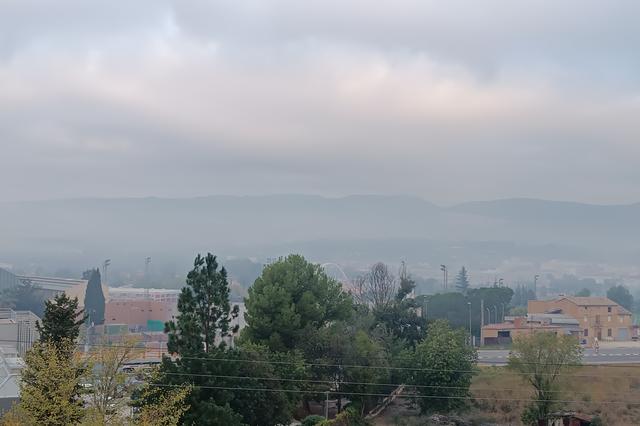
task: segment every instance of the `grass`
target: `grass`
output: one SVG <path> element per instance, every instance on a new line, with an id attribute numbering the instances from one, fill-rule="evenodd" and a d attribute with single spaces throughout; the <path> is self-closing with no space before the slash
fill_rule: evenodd
<path id="1" fill-rule="evenodd" d="M 562 387 L 557 399 L 570 402 L 559 403 L 559 409 L 600 416 L 606 425 L 640 425 L 640 365 L 616 366 L 585 366 L 573 369 L 561 378 Z M 531 386 L 524 382 L 520 375 L 514 375 L 504 367 L 481 367 L 480 372 L 473 380 L 471 392 L 474 397 L 471 412 L 472 416 L 481 416 L 500 424 L 518 424 L 522 411 L 529 401 L 516 401 L 530 399 L 534 396 Z M 613 401 L 617 403 L 606 403 Z"/>

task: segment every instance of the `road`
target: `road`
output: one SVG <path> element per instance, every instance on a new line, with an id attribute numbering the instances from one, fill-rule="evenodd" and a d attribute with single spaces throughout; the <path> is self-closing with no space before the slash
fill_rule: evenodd
<path id="1" fill-rule="evenodd" d="M 598 355 L 593 349 L 587 348 L 584 349 L 583 358 L 583 363 L 588 364 L 611 364 L 640 363 L 640 348 L 634 347 L 626 348 L 601 348 Z M 478 363 L 486 365 L 506 365 L 509 354 L 509 350 L 478 350 Z"/>

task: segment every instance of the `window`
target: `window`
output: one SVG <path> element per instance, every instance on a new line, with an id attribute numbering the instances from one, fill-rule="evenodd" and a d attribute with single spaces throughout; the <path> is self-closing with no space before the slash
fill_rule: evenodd
<path id="1" fill-rule="evenodd" d="M 608 313 L 611 313 L 612 311 L 612 307 L 610 306 L 606 309 L 608 309 Z"/>
<path id="2" fill-rule="evenodd" d="M 586 316 L 584 316 L 584 322 L 588 322 L 588 317 Z"/>
<path id="3" fill-rule="evenodd" d="M 584 337 L 588 337 L 589 334 L 588 329 L 584 329 L 583 333 Z"/>
<path id="4" fill-rule="evenodd" d="M 611 315 L 608 315 L 608 322 L 611 322 Z"/>
<path id="5" fill-rule="evenodd" d="M 619 322 L 622 323 L 624 322 L 624 318 L 621 316 L 617 317 L 619 318 Z"/>
<path id="6" fill-rule="evenodd" d="M 612 336 L 612 329 L 608 329 L 607 332 L 607 336 L 610 337 Z"/>

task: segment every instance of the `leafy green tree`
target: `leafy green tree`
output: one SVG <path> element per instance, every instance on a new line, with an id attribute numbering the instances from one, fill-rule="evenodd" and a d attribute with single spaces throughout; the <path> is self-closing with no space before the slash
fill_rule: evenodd
<path id="1" fill-rule="evenodd" d="M 468 274 L 466 267 L 463 266 L 460 270 L 456 277 L 455 285 L 457 290 L 461 292 L 462 293 L 466 293 L 470 285 Z"/>
<path id="2" fill-rule="evenodd" d="M 104 323 L 105 301 L 101 283 L 101 276 L 99 270 L 97 269 L 88 270 L 83 273 L 83 279 L 89 280 L 85 291 L 84 308 L 87 315 L 87 321 L 89 324 L 100 325 Z"/>
<path id="3" fill-rule="evenodd" d="M 245 300 L 246 312 L 245 317 L 247 325 L 243 332 L 243 339 L 265 345 L 274 352 L 289 351 L 299 349 L 307 353 L 312 350 L 316 338 L 320 329 L 335 321 L 348 319 L 352 313 L 352 302 L 350 296 L 342 290 L 341 284 L 326 275 L 319 265 L 311 264 L 299 255 L 291 255 L 264 268 L 262 274 L 249 290 L 249 297 Z"/>
<path id="4" fill-rule="evenodd" d="M 77 298 L 70 299 L 65 293 L 61 293 L 52 300 L 45 302 L 45 311 L 42 320 L 42 324 L 37 322 L 36 327 L 40 335 L 40 342 L 45 343 L 51 342 L 54 344 L 61 344 L 60 348 L 67 350 L 73 350 L 73 346 L 69 347 L 68 344 L 73 345 L 78 337 L 81 325 L 84 324 L 83 311 L 78 308 L 78 302 Z"/>
<path id="5" fill-rule="evenodd" d="M 633 311 L 634 302 L 634 298 L 630 293 L 627 287 L 623 285 L 618 285 L 612 287 L 608 289 L 607 293 L 607 297 L 613 301 L 617 303 L 629 311 Z"/>
<path id="6" fill-rule="evenodd" d="M 416 347 L 413 366 L 417 369 L 413 374 L 412 384 L 417 385 L 416 392 L 423 397 L 418 402 L 423 413 L 432 411 L 439 412 L 445 412 L 453 410 L 462 406 L 469 395 L 469 389 L 477 356 L 476 349 L 466 344 L 466 333 L 462 329 L 456 330 L 452 329 L 446 321 L 438 320 L 429 325 L 426 338 Z"/>
<path id="7" fill-rule="evenodd" d="M 512 351 L 508 361 L 508 367 L 522 374 L 522 378 L 535 389 L 535 400 L 528 406 L 523 414 L 522 418 L 523 424 L 537 424 L 548 421 L 550 414 L 557 405 L 555 401 L 559 400 L 559 378 L 562 373 L 574 366 L 579 364 L 581 360 L 581 349 L 576 337 L 568 335 L 556 335 L 552 333 L 541 332 L 528 336 L 521 336 L 514 340 Z"/>
<path id="8" fill-rule="evenodd" d="M 591 290 L 587 288 L 583 288 L 575 294 L 575 296 L 580 297 L 590 297 L 591 295 Z"/>
<path id="9" fill-rule="evenodd" d="M 187 398 L 192 389 L 189 385 L 184 385 L 168 390 L 164 390 L 157 386 L 152 386 L 145 384 L 142 390 L 143 399 L 155 401 L 154 403 L 140 407 L 140 414 L 136 416 L 134 424 L 141 426 L 179 426 L 182 417 L 190 408 L 187 402 Z"/>
<path id="10" fill-rule="evenodd" d="M 20 408 L 33 424 L 48 426 L 69 425 L 78 424 L 83 416 L 83 412 L 79 381 L 82 373 L 82 369 L 74 357 L 69 355 L 73 352 L 73 344 L 68 340 L 55 342 L 37 343 L 27 353 L 25 357 L 25 368 L 21 370 L 20 393 Z"/>
<path id="11" fill-rule="evenodd" d="M 375 383 L 386 384 L 390 382 L 389 358 L 384 347 L 364 330 L 356 328 L 349 323 L 337 322 L 321 331 L 320 356 L 316 362 L 327 365 L 314 367 L 315 379 L 325 380 L 331 383 L 331 397 L 338 400 L 338 411 L 340 411 L 342 398 L 346 397 L 356 406 L 361 415 L 376 405 L 380 398 L 376 396 L 365 395 L 392 391 L 394 387 L 379 386 Z M 328 389 L 329 385 L 325 383 L 319 387 L 321 391 Z"/>

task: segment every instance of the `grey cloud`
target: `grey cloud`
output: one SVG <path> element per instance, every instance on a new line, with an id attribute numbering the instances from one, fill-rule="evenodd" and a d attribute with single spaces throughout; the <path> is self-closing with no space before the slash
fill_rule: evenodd
<path id="1" fill-rule="evenodd" d="M 513 196 L 624 202 L 640 199 L 639 173 L 636 169 L 639 99 L 637 84 L 637 2 L 564 2 L 484 2 L 482 7 L 469 2 L 399 1 L 384 3 L 323 1 L 181 2 L 91 2 L 66 0 L 49 9 L 40 2 L 12 2 L 2 5 L 0 41 L 6 57 L 0 60 L 0 139 L 4 157 L 13 159 L 0 170 L 0 179 L 17 183 L 3 193 L 6 199 L 52 198 L 91 195 L 119 196 L 140 195 L 182 196 L 227 193 L 307 192 L 334 195 L 353 193 L 412 193 L 440 202 Z"/>

